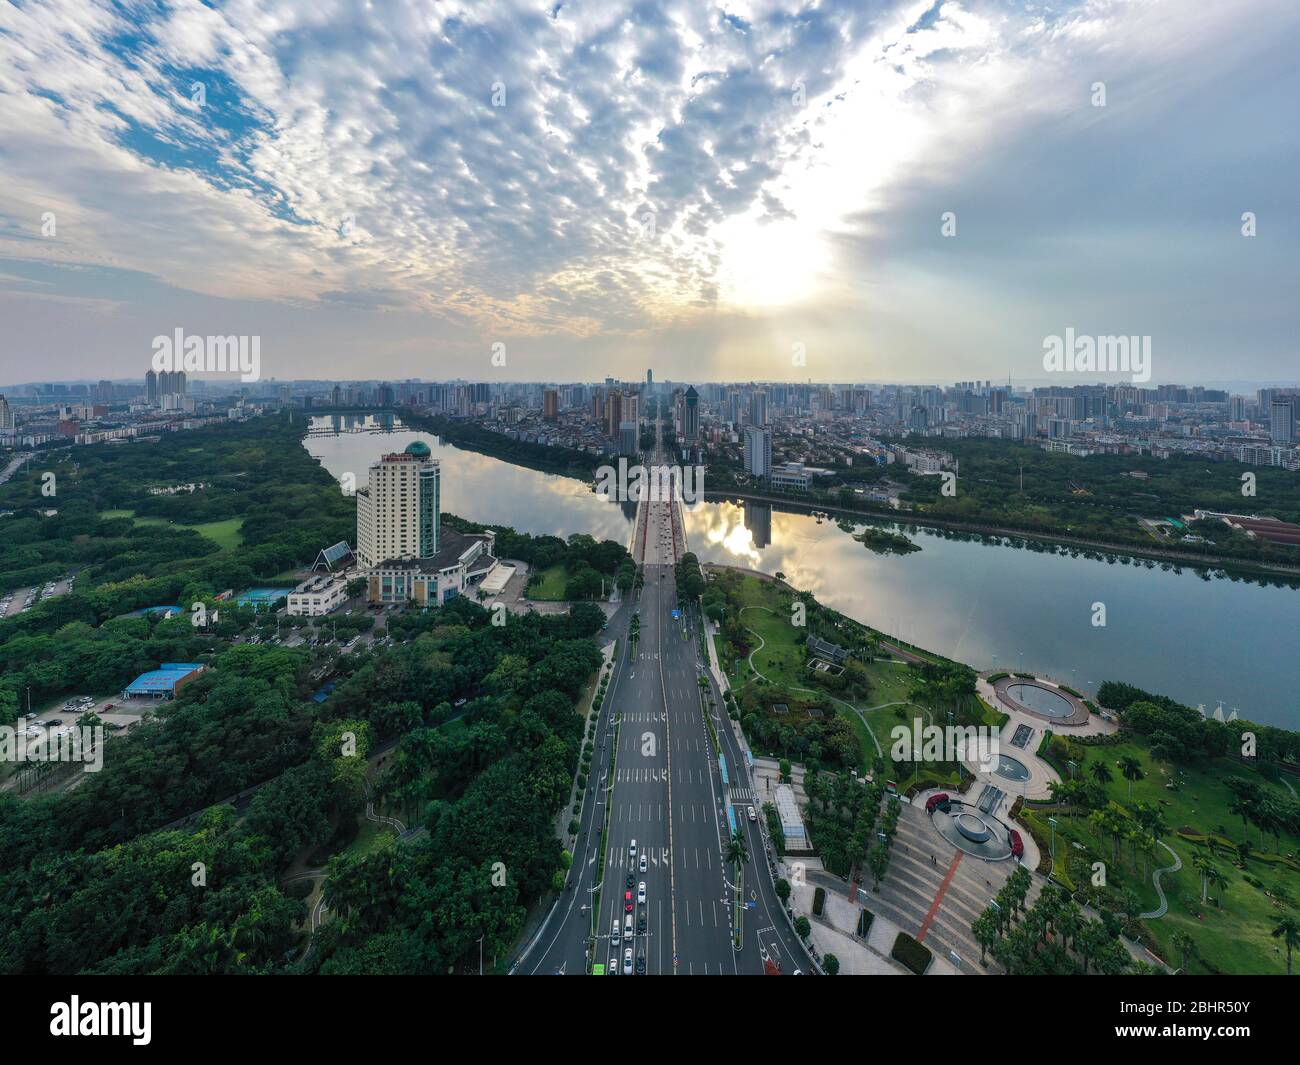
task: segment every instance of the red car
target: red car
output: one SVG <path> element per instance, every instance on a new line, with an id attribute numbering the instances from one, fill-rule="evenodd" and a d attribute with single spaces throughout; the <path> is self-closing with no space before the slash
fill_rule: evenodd
<path id="1" fill-rule="evenodd" d="M 1021 837 L 1017 830 L 1011 829 L 1009 832 L 1009 838 L 1013 856 L 1018 858 L 1022 856 L 1024 851 L 1023 842 Z"/>
<path id="2" fill-rule="evenodd" d="M 930 797 L 926 802 L 926 809 L 927 813 L 931 813 L 937 808 L 942 808 L 946 813 L 950 800 L 949 794 L 943 793 L 939 793 Z"/>
<path id="3" fill-rule="evenodd" d="M 625 912 L 629 913 L 633 911 L 634 907 L 632 892 L 630 891 L 625 891 Z"/>

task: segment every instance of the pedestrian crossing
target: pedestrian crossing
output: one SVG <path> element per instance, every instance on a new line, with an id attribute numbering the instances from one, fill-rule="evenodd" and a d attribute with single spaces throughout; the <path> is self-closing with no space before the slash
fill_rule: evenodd
<path id="1" fill-rule="evenodd" d="M 729 793 L 733 806 L 747 806 L 753 803 L 753 794 L 751 789 L 739 786 L 733 786 L 729 788 Z"/>

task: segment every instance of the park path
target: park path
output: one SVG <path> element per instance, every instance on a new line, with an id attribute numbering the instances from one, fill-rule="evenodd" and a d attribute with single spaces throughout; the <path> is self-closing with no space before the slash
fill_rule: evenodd
<path id="1" fill-rule="evenodd" d="M 1166 843 L 1159 841 L 1159 845 L 1168 851 L 1173 858 L 1173 864 L 1156 869 L 1153 873 L 1153 883 L 1160 900 L 1159 905 L 1156 910 L 1140 914 L 1141 919 L 1157 919 L 1162 917 L 1168 912 L 1168 901 L 1161 884 L 1161 876 L 1167 872 L 1172 873 L 1179 871 L 1182 867 L 1181 857 Z"/>

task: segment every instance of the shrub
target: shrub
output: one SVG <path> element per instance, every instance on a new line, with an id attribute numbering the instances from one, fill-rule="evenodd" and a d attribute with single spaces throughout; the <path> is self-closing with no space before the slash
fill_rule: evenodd
<path id="1" fill-rule="evenodd" d="M 924 974 L 933 957 L 930 950 L 905 932 L 899 932 L 891 951 L 891 957 L 900 962 L 903 966 L 916 975 Z"/>
<path id="2" fill-rule="evenodd" d="M 826 893 L 824 887 L 818 886 L 815 890 L 812 911 L 815 916 L 822 916 L 825 900 Z"/>

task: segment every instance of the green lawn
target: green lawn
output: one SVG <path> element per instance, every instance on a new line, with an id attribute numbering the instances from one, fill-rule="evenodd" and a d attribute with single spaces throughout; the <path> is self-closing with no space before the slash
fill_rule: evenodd
<path id="1" fill-rule="evenodd" d="M 909 701 L 910 672 L 898 662 L 876 661 L 865 665 L 872 686 L 868 698 L 853 701 L 823 690 L 804 673 L 806 631 L 791 624 L 789 605 L 783 601 L 788 594 L 777 584 L 746 575 L 741 584 L 742 607 L 739 622 L 762 639 L 753 641 L 752 668 L 749 656 L 733 656 L 718 648 L 733 689 L 755 682 L 755 669 L 777 687 L 786 689 L 813 688 L 820 694 L 822 701 L 848 720 L 857 735 L 862 757 L 860 771 L 868 771 L 878 754 L 868 729 L 888 757 L 891 729 L 899 724 L 909 724 L 919 709 L 914 704 L 901 708 L 906 712 L 903 721 L 896 716 L 897 707 L 883 705 Z M 915 775 L 955 786 L 958 780 L 958 768 L 950 763 L 922 763 Z M 933 722 L 933 711 L 919 707 L 927 723 Z M 861 715 L 850 710 L 846 702 L 863 711 Z"/>
<path id="2" fill-rule="evenodd" d="M 535 583 L 530 584 L 526 592 L 526 598 L 541 601 L 560 601 L 564 599 L 567 580 L 567 575 L 563 565 L 558 564 L 537 572 L 532 579 Z"/>
<path id="3" fill-rule="evenodd" d="M 137 525 L 158 526 L 192 529 L 215 543 L 223 550 L 231 550 L 240 546 L 243 542 L 241 532 L 242 518 L 235 518 L 200 524 L 175 524 L 163 518 L 153 517 L 135 517 L 133 510 L 109 510 L 100 512 L 100 516 L 105 518 L 132 517 Z"/>

